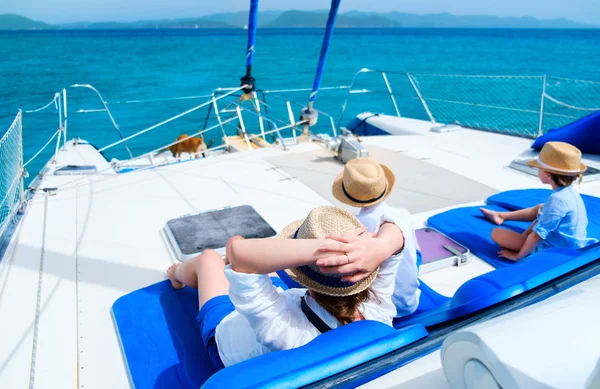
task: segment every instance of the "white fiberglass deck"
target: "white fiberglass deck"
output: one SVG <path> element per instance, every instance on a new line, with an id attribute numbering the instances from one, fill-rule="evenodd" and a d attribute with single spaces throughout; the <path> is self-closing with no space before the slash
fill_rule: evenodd
<path id="1" fill-rule="evenodd" d="M 447 338 L 441 350 L 437 350 L 411 363 L 366 384 L 360 388 L 392 388 L 397 389 L 430 388 L 443 389 L 450 388 L 446 376 L 451 375 L 454 383 L 463 381 L 464 387 L 480 387 L 472 381 L 476 375 L 468 374 L 465 362 L 475 360 L 483 362 L 490 370 L 497 383 L 506 388 L 598 388 L 600 384 L 600 356 L 598 350 L 600 343 L 597 333 L 600 317 L 597 307 L 597 297 L 600 290 L 600 276 L 596 276 L 543 301 L 485 322 L 459 330 Z M 447 353 L 443 362 L 442 353 Z M 486 381 L 480 378 L 479 384 Z"/>
<path id="2" fill-rule="evenodd" d="M 28 386 L 33 355 L 35 362 L 35 388 L 59 388 L 76 386 L 88 388 L 121 388 L 130 386 L 110 311 L 113 302 L 122 295 L 164 279 L 166 269 L 174 260 L 160 231 L 168 220 L 179 216 L 227 206 L 251 204 L 277 232 L 290 221 L 304 217 L 314 206 L 331 203 L 328 180 L 335 170 L 329 165 L 321 186 L 305 184 L 305 178 L 286 173 L 285 160 L 296 161 L 310 155 L 327 163 L 321 145 L 305 143 L 293 147 L 288 151 L 272 148 L 189 161 L 147 170 L 116 174 L 91 146 L 67 146 L 67 150 L 59 153 L 58 165 L 75 164 L 96 164 L 101 173 L 93 176 L 45 176 L 41 187 L 58 187 L 57 195 L 47 197 L 39 190 L 29 205 L 14 240 L 16 247 L 0 264 L 0 332 L 3 338 L 0 353 L 0 388 L 16 388 Z M 437 191 L 445 185 L 449 192 L 460 194 L 449 203 L 432 201 L 429 207 L 421 205 L 414 217 L 415 227 L 421 227 L 429 215 L 463 203 L 482 202 L 489 191 L 541 186 L 537 179 L 505 168 L 510 161 L 528 150 L 529 140 L 475 131 L 464 130 L 445 134 L 423 133 L 415 135 L 364 138 L 366 146 L 388 156 L 394 153 L 453 172 L 447 176 L 437 174 L 436 179 L 445 181 L 431 187 Z M 476 258 L 469 266 L 443 269 L 422 276 L 426 282 L 441 293 L 451 295 L 467 280 L 493 269 Z M 394 165 L 400 194 L 410 200 L 411 188 L 402 188 L 403 183 L 429 179 L 414 176 L 414 170 Z M 36 352 L 32 352 L 44 227 L 45 233 L 40 312 Z M 600 181 L 584 185 L 583 192 L 600 195 Z M 472 182 L 469 186 L 456 187 L 456 178 Z M 431 198 L 438 198 L 440 193 L 430 193 Z M 477 191 L 476 195 L 460 191 Z"/>

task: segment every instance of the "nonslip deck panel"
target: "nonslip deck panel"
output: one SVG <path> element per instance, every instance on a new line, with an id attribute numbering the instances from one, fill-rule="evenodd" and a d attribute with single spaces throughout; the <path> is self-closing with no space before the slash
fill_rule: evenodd
<path id="1" fill-rule="evenodd" d="M 274 388 L 297 387 L 310 384 L 366 362 L 408 345 L 426 336 L 427 332 L 422 325 L 409 326 L 401 330 L 396 330 L 382 323 L 371 321 L 360 321 L 323 334 L 306 345 L 296 349 L 276 352 L 260 356 L 222 370 L 215 374 L 203 346 L 196 319 L 198 312 L 198 301 L 197 290 L 190 288 L 175 290 L 167 280 L 124 295 L 115 302 L 112 309 L 117 332 L 121 341 L 123 354 L 133 388 L 144 389 L 239 388 L 270 387 Z"/>
<path id="2" fill-rule="evenodd" d="M 394 189 L 385 202 L 393 207 L 404 208 L 413 214 L 474 202 L 494 194 L 497 190 L 449 170 L 442 168 L 427 161 L 416 159 L 395 151 L 373 145 L 366 145 L 370 156 L 389 167 L 397 178 Z M 336 161 L 330 153 L 324 150 L 290 154 L 266 159 L 267 161 L 310 189 L 332 204 L 351 210 L 349 206 L 342 204 L 333 197 L 331 187 L 335 177 L 343 171 L 343 165 Z"/>
<path id="3" fill-rule="evenodd" d="M 246 238 L 265 238 L 275 236 L 276 232 L 250 205 L 222 209 L 174 219 L 167 222 L 167 226 L 170 230 L 183 255 L 192 255 L 207 249 L 216 249 L 223 248 L 232 236 L 240 235 Z"/>

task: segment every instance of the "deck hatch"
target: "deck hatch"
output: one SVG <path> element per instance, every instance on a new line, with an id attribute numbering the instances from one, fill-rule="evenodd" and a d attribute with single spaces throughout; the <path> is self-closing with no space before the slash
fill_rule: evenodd
<path id="1" fill-rule="evenodd" d="M 223 253 L 228 239 L 233 236 L 238 235 L 248 238 L 265 238 L 275 236 L 276 232 L 260 215 L 252 206 L 245 205 L 208 211 L 193 215 L 186 216 L 170 220 L 166 224 L 164 231 L 178 259 L 183 260 L 190 258 L 207 249 L 214 249 Z"/>
<path id="2" fill-rule="evenodd" d="M 93 174 L 97 173 L 97 168 L 93 165 L 68 165 L 54 171 L 54 175 L 78 175 Z"/>

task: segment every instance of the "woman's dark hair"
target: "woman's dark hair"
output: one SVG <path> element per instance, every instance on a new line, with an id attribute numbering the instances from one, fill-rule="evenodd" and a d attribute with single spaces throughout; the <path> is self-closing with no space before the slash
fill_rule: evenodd
<path id="1" fill-rule="evenodd" d="M 558 187 L 564 187 L 569 186 L 576 180 L 582 176 L 574 176 L 562 175 L 553 173 L 549 173 L 551 177 L 551 178 Z"/>
<path id="2" fill-rule="evenodd" d="M 343 325 L 348 324 L 354 321 L 356 309 L 363 303 L 373 298 L 377 298 L 374 292 L 369 288 L 357 294 L 349 296 L 331 296 L 322 294 L 311 290 L 311 295 L 317 302 L 317 303 L 331 314 Z"/>

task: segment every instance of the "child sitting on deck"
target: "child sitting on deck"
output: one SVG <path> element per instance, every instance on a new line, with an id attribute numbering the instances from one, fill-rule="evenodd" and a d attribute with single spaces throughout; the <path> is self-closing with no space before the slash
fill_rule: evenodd
<path id="1" fill-rule="evenodd" d="M 401 258 L 395 278 L 395 286 L 392 298 L 397 310 L 396 317 L 406 316 L 414 312 L 418 308 L 420 294 L 418 276 L 418 270 L 421 260 L 421 256 L 413 227 L 410 213 L 405 209 L 396 209 L 389 206 L 385 201 L 392 191 L 395 184 L 395 176 L 389 168 L 371 158 L 358 158 L 350 161 L 345 165 L 343 172 L 338 175 L 333 184 L 332 191 L 335 198 L 343 203 L 360 209 L 357 217 L 370 232 L 375 232 L 383 218 L 390 217 L 398 221 L 404 240 L 404 245 L 400 254 Z M 340 257 L 340 261 L 344 266 L 339 268 L 343 271 L 358 271 L 365 275 L 371 269 L 382 264 L 374 259 L 361 261 L 366 265 L 362 268 L 349 266 Z M 355 258 L 351 245 L 345 246 L 332 245 L 334 248 L 348 253 L 347 263 L 358 261 L 362 258 Z M 324 259 L 321 263 L 328 265 L 335 265 L 335 263 L 325 263 Z M 359 240 L 360 236 L 352 239 Z"/>
<path id="2" fill-rule="evenodd" d="M 383 219 L 377 238 L 370 238 L 365 247 L 377 257 L 391 258 L 385 262 L 388 270 L 375 269 L 359 282 L 344 282 L 341 275 L 323 274 L 316 265 L 317 260 L 330 256 L 331 252 L 322 252 L 318 249 L 327 243 L 326 234 L 355 235 L 362 231 L 360 221 L 346 211 L 330 206 L 323 206 L 312 210 L 306 219 L 294 222 L 284 228 L 277 239 L 244 239 L 240 237 L 231 238 L 227 245 L 225 262 L 215 250 L 207 250 L 197 257 L 169 268 L 167 274 L 174 288 L 182 288 L 187 285 L 198 289 L 200 311 L 197 318 L 203 342 L 212 364 L 217 370 L 272 351 L 292 349 L 308 343 L 321 333 L 358 320 L 376 320 L 391 326 L 396 309 L 391 300 L 393 279 L 400 257 L 392 255 L 401 249 L 404 243 L 395 219 Z M 284 268 L 290 277 L 308 289 L 289 289 L 280 293 L 274 284 L 285 287 L 278 278 L 271 279 L 268 274 Z"/>
<path id="3" fill-rule="evenodd" d="M 502 249 L 498 252 L 499 256 L 511 260 L 517 261 L 529 255 L 551 247 L 558 247 L 580 249 L 595 240 L 587 237 L 586 229 L 588 222 L 585 206 L 577 188 L 572 184 L 579 178 L 581 182 L 582 173 L 586 170 L 586 166 L 581 163 L 581 154 L 580 150 L 569 144 L 561 142 L 548 142 L 544 146 L 536 160 L 529 161 L 527 165 L 538 169 L 538 177 L 542 183 L 550 185 L 553 191 L 545 203 L 530 208 L 509 212 L 498 212 L 482 208 L 481 211 L 487 219 L 498 225 L 508 220 L 523 221 L 533 221 L 529 228 L 522 234 L 504 228 L 495 228 L 492 233 L 492 238 Z"/>

